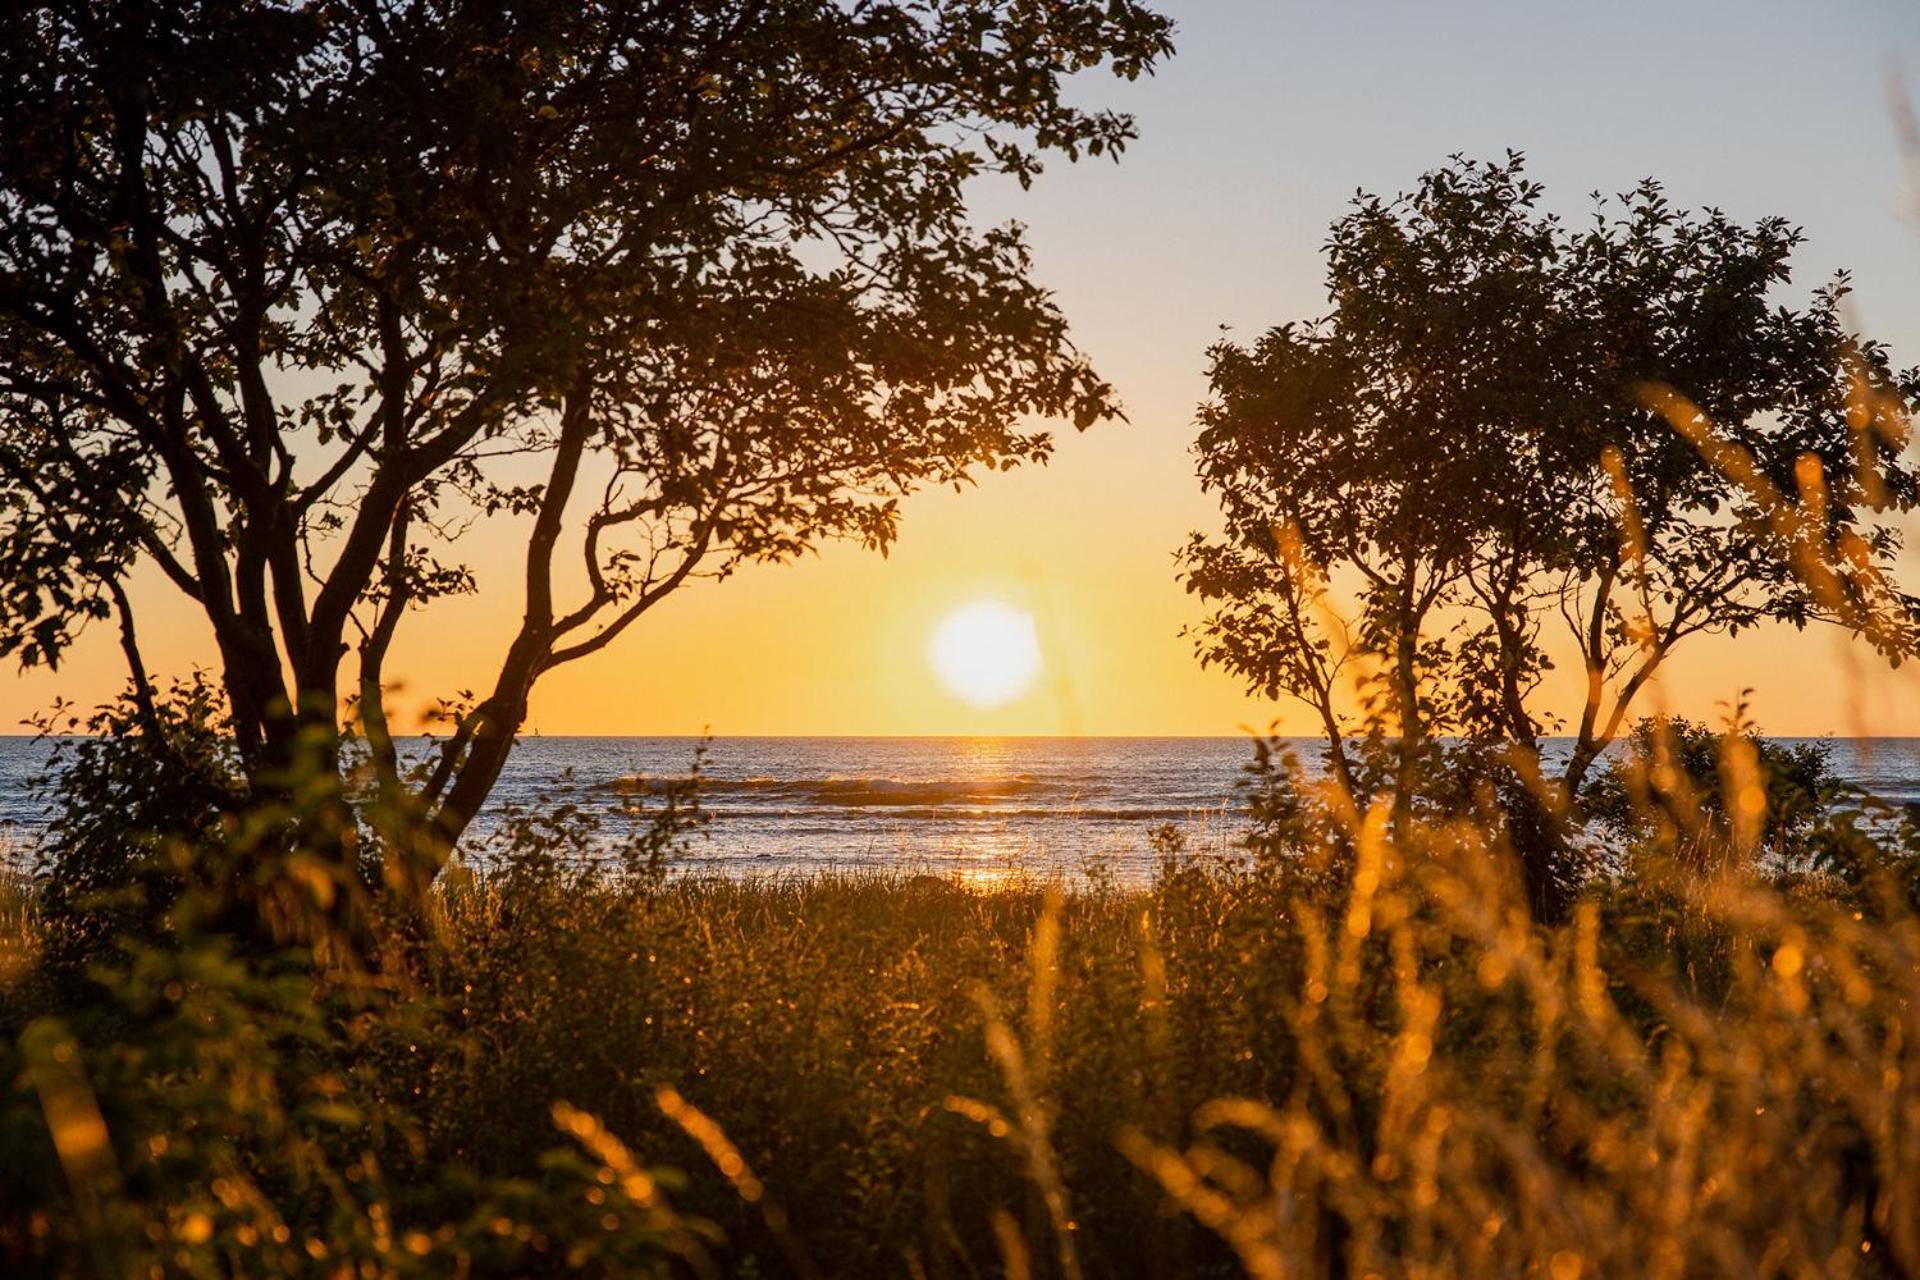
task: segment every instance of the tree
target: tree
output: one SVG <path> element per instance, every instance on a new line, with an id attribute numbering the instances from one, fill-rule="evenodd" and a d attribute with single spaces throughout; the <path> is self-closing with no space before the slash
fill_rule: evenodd
<path id="1" fill-rule="evenodd" d="M 1181 554 L 1187 587 L 1214 607 L 1196 633 L 1198 653 L 1266 693 L 1305 700 L 1327 733 L 1331 771 L 1364 802 L 1369 781 L 1355 763 L 1341 682 L 1350 676 L 1376 695 L 1363 719 L 1403 833 L 1443 734 L 1475 743 L 1475 762 L 1499 747 L 1513 796 L 1535 809 L 1514 827 L 1549 833 L 1521 850 L 1534 907 L 1548 917 L 1564 908 L 1568 887 L 1560 824 L 1599 754 L 1618 734 L 1637 696 L 1682 640 L 1703 633 L 1737 634 L 1763 621 L 1835 623 L 1866 637 L 1892 662 L 1920 653 L 1920 604 L 1892 575 L 1901 540 L 1894 516 L 1920 502 L 1920 477 L 1903 457 L 1919 374 L 1893 371 L 1883 347 L 1851 336 L 1843 322 L 1844 277 L 1795 310 L 1774 299 L 1801 233 L 1773 218 L 1746 227 L 1718 212 L 1678 213 L 1652 181 L 1613 202 L 1596 197 L 1592 221 L 1577 229 L 1540 210 L 1541 192 L 1516 154 L 1497 164 L 1455 160 L 1394 201 L 1362 195 L 1328 241 L 1329 315 L 1269 331 L 1248 348 L 1227 340 L 1211 349 L 1211 399 L 1200 408 L 1199 478 L 1223 505 L 1224 537 L 1193 536 Z M 1583 663 L 1586 690 L 1571 752 L 1556 778 L 1543 776 L 1545 630 L 1559 624 Z M 1357 588 L 1360 608 L 1351 626 L 1330 617 L 1324 601 L 1334 581 Z"/>
<path id="2" fill-rule="evenodd" d="M 153 706 L 126 578 L 147 561 L 206 613 L 249 786 L 270 793 L 300 768 L 338 775 L 343 718 L 357 712 L 390 814 L 403 811 L 443 857 L 491 790 L 542 674 L 604 648 L 681 584 L 846 537 L 885 551 L 908 491 L 1047 457 L 1050 437 L 1029 420 L 1066 417 L 1082 428 L 1118 410 L 1031 272 L 1018 227 L 978 229 L 967 220 L 965 185 L 987 175 L 1030 183 L 1044 154 L 1110 156 L 1133 135 L 1129 118 L 1065 102 L 1064 79 L 1100 65 L 1132 79 L 1169 53 L 1169 21 L 1129 0 L 948 5 L 886 0 L 556 0 L 508 7 L 455 0 L 132 1 L 24 5 L 0 24 L 0 537 L 0 651 L 55 664 L 87 621 L 117 622 L 140 705 Z M 427 775 L 405 778 L 386 720 L 384 663 L 397 630 L 434 599 L 475 585 L 452 544 L 462 522 L 496 515 L 527 521 L 522 620 L 484 697 L 464 712 Z"/>

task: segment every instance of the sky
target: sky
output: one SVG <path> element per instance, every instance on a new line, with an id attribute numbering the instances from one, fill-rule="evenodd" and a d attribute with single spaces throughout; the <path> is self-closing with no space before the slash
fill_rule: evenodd
<path id="1" fill-rule="evenodd" d="M 990 476 L 966 493 L 923 493 L 905 502 L 901 540 L 887 559 L 847 546 L 678 592 L 604 653 L 551 674 L 536 691 L 529 729 L 546 734 L 1232 734 L 1246 728 L 1311 732 L 1301 708 L 1246 697 L 1231 677 L 1199 669 L 1180 630 L 1201 614 L 1174 578 L 1173 549 L 1216 519 L 1189 456 L 1209 343 L 1324 311 L 1321 243 L 1355 191 L 1402 191 L 1453 153 L 1492 158 L 1522 150 L 1553 207 L 1576 213 L 1590 191 L 1618 192 L 1656 176 L 1679 206 L 1714 205 L 1745 221 L 1777 213 L 1805 228 L 1794 293 L 1850 267 L 1857 325 L 1891 345 L 1897 364 L 1920 364 L 1920 229 L 1890 107 L 1890 83 L 1908 66 L 1920 100 L 1920 6 L 1885 0 L 1560 3 L 1194 0 L 1164 6 L 1179 22 L 1176 57 L 1143 82 L 1087 76 L 1073 86 L 1076 98 L 1133 113 L 1141 135 L 1120 162 L 1053 163 L 1032 192 L 987 183 L 976 194 L 976 218 L 1025 224 L 1039 280 L 1054 291 L 1081 347 L 1118 391 L 1130 420 L 1063 437 L 1051 466 Z M 1920 734 L 1920 675 L 1887 672 L 1832 632 L 1769 632 L 1689 641 L 1645 705 L 1708 718 L 1750 688 L 1754 714 L 1773 733 Z M 526 534 L 503 525 L 471 534 L 461 545 L 481 578 L 477 596 L 440 604 L 411 623 L 390 660 L 402 713 L 445 693 L 485 687 L 518 612 L 513 559 Z M 1028 693 L 989 709 L 959 699 L 929 670 L 928 640 L 945 616 L 983 598 L 1032 614 L 1042 664 Z M 60 699 L 90 705 L 122 681 L 114 635 L 99 627 L 59 670 L 0 680 L 0 731 Z M 171 673 L 214 662 L 206 631 L 154 581 L 139 583 L 149 664 Z M 1564 669 L 1548 691 L 1567 710 L 1578 678 Z"/>

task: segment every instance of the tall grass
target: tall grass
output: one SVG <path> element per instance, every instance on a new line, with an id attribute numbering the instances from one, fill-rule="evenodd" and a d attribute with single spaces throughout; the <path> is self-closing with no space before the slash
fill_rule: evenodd
<path id="1" fill-rule="evenodd" d="M 1920 1259 L 1920 927 L 1893 881 L 1641 879 L 1588 896 L 1570 928 L 1536 929 L 1474 828 L 1424 831 L 1417 858 L 1389 846 L 1377 824 L 1361 844 L 1351 892 L 1321 902 L 1280 880 L 1169 863 L 1148 890 L 1067 893 L 1033 884 L 979 895 L 951 885 L 845 877 L 776 884 L 676 883 L 643 898 L 493 884 L 448 897 L 436 977 L 474 1051 L 426 1066 L 418 1086 L 433 1118 L 426 1158 L 502 1166 L 540 1125 L 546 1095 L 593 1099 L 607 1124 L 666 1161 L 697 1168 L 702 1156 L 655 1101 L 669 1087 L 719 1124 L 824 1273 L 1349 1276 L 1910 1274 Z M 723 1226 L 733 1266 L 790 1267 L 758 1208 L 711 1176 L 695 1179 L 685 1206 Z"/>
<path id="2" fill-rule="evenodd" d="M 31 886 L 1 901 L 0 1271 L 60 1275 L 713 1275 L 1011 1277 L 1902 1276 L 1920 1273 L 1920 857 L 1910 814 L 1783 828 L 1792 861 L 1761 858 L 1768 830 L 1718 820 L 1696 786 L 1697 821 L 1679 822 L 1675 779 L 1624 777 L 1665 790 L 1659 813 L 1622 824 L 1567 926 L 1535 924 L 1496 827 L 1464 817 L 1419 823 L 1396 842 L 1387 807 L 1290 825 L 1292 842 L 1245 863 L 1190 855 L 1171 837 L 1149 885 L 1013 878 L 987 891 L 931 876 L 839 875 L 747 881 L 663 877 L 653 856 L 596 873 L 554 855 L 565 836 L 536 823 L 490 874 L 449 876 L 363 967 L 224 931 L 193 869 L 218 860 L 182 847 L 98 909 Z M 144 883 L 186 889 L 129 908 Z M 102 936 L 95 910 L 140 927 Z"/>

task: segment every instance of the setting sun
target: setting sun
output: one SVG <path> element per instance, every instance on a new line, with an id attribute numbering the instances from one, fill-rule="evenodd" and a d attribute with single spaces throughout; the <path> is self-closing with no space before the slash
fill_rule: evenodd
<path id="1" fill-rule="evenodd" d="M 1001 706 L 1029 690 L 1043 663 L 1035 622 L 1030 613 L 998 600 L 986 599 L 967 604 L 946 615 L 934 630 L 928 643 L 928 661 L 945 688 L 956 697 L 979 708 Z"/>

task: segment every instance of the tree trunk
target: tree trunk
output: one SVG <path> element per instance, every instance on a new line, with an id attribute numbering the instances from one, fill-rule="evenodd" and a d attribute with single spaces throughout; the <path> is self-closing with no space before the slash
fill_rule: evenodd
<path id="1" fill-rule="evenodd" d="M 434 855 L 441 864 L 451 853 L 492 790 L 510 754 L 516 736 L 527 715 L 526 691 L 515 697 L 491 697 L 478 711 L 478 723 L 464 759 L 445 798 L 433 816 Z M 439 869 L 436 864 L 428 874 Z"/>
<path id="2" fill-rule="evenodd" d="M 1395 663 L 1395 680 L 1400 722 L 1393 804 L 1392 827 L 1396 844 L 1404 848 L 1410 839 L 1418 757 L 1423 737 L 1423 726 L 1418 704 L 1417 669 L 1418 620 L 1406 617 L 1396 642 Z"/>
<path id="3" fill-rule="evenodd" d="M 1558 926 L 1569 919 L 1577 893 L 1567 824 L 1533 789 L 1524 783 L 1515 787 L 1504 804 L 1508 842 L 1519 862 L 1529 912 L 1535 923 Z"/>

